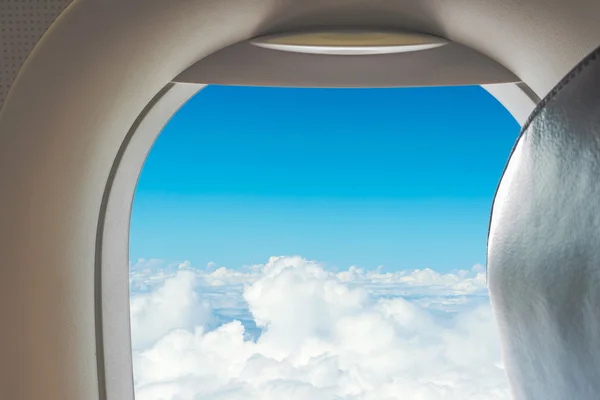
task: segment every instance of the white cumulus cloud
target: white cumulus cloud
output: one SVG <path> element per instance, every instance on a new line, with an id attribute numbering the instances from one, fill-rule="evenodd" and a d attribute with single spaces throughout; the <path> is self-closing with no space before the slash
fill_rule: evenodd
<path id="1" fill-rule="evenodd" d="M 179 272 L 174 276 L 166 279 L 160 287 L 150 294 L 139 295 L 132 298 L 130 305 L 132 337 L 132 345 L 134 349 L 143 348 L 153 344 L 164 335 L 176 328 L 193 329 L 198 326 L 204 326 L 209 322 L 211 314 L 210 305 L 205 301 L 201 301 L 194 289 L 196 275 L 190 271 L 184 270 Z"/>
<path id="2" fill-rule="evenodd" d="M 492 400 L 510 398 L 507 382 L 500 358 L 499 344 L 485 285 L 485 272 L 482 267 L 442 275 L 429 269 L 388 273 L 362 270 L 356 267 L 337 273 L 329 271 L 320 264 L 297 257 L 272 257 L 267 263 L 240 270 L 221 268 L 196 269 L 188 263 L 163 264 L 157 269 L 155 259 L 149 269 L 140 260 L 131 271 L 133 356 L 137 400 L 281 400 L 438 400 Z"/>

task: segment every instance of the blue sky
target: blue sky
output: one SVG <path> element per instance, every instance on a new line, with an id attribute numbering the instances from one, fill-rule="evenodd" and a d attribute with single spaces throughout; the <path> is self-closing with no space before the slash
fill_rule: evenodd
<path id="1" fill-rule="evenodd" d="M 485 262 L 486 232 L 494 191 L 519 131 L 519 125 L 495 99 L 480 87 L 373 89 L 295 89 L 210 86 L 200 92 L 174 116 L 156 142 L 143 169 L 134 200 L 131 227 L 130 259 L 157 258 L 168 260 L 188 260 L 200 267 L 211 261 L 232 268 L 265 262 L 271 255 L 299 255 L 324 262 L 332 268 L 356 265 L 369 269 L 383 265 L 385 270 L 429 268 L 444 272 Z"/>

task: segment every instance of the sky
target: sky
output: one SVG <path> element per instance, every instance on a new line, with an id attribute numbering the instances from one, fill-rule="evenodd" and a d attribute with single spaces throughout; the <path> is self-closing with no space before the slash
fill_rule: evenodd
<path id="1" fill-rule="evenodd" d="M 262 263 L 273 255 L 298 255 L 321 262 L 333 271 L 353 265 L 370 269 L 380 267 L 387 271 L 422 268 L 445 272 L 484 264 L 489 213 L 495 189 L 519 131 L 517 122 L 493 97 L 480 87 L 369 89 L 311 89 L 210 86 L 201 91 L 171 119 L 152 148 L 139 180 L 132 210 L 130 246 L 132 260 L 152 258 L 184 261 L 204 266 L 209 263 L 234 268 Z"/>
<path id="2" fill-rule="evenodd" d="M 493 97 L 479 87 L 335 90 L 227 87 L 209 86 L 192 99 L 172 118 L 150 152 L 139 181 L 132 210 L 130 252 L 130 308 L 132 355 L 136 400 L 510 400 L 510 390 L 501 356 L 501 346 L 486 284 L 485 249 L 490 208 L 495 189 L 519 130 L 517 123 Z"/>

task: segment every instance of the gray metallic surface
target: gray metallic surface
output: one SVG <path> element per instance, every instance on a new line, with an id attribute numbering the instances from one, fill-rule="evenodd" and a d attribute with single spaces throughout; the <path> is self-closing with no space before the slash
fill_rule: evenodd
<path id="1" fill-rule="evenodd" d="M 500 328 L 506 367 L 515 398 L 533 400 L 598 399 L 600 390 L 600 54 L 598 49 L 576 67 L 542 102 L 527 124 L 507 166 L 496 196 L 490 228 L 488 256 L 488 281 L 493 305 Z"/>

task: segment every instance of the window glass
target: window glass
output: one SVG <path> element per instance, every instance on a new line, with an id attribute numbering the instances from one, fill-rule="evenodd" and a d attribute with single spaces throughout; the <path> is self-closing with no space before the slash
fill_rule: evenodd
<path id="1" fill-rule="evenodd" d="M 495 189 L 520 128 L 504 107 L 480 87 L 373 89 L 303 89 L 208 86 L 187 103 L 168 123 L 149 154 L 138 184 L 132 212 L 130 251 L 131 320 L 136 399 L 360 400 L 507 399 L 511 398 L 501 359 L 496 326 L 490 306 L 485 275 L 487 228 Z"/>

